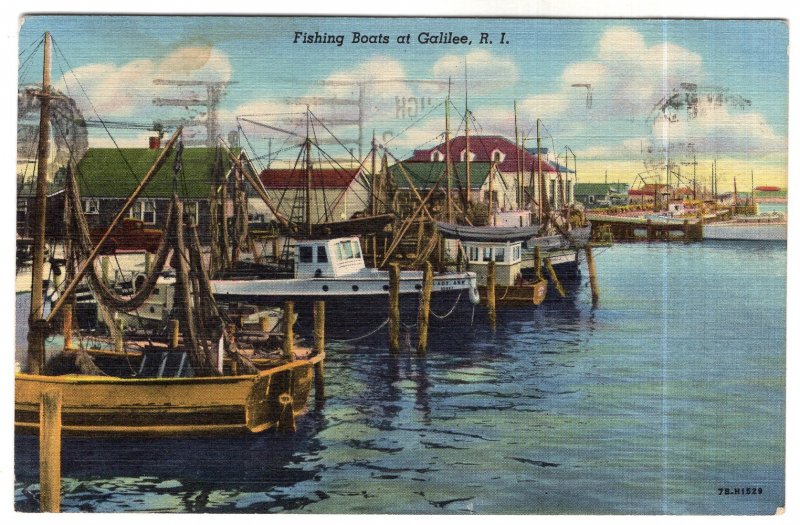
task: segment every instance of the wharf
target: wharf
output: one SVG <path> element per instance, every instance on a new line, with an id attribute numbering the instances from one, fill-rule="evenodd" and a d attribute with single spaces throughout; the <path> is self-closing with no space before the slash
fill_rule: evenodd
<path id="1" fill-rule="evenodd" d="M 662 220 L 642 217 L 617 216 L 594 214 L 587 214 L 587 218 L 592 224 L 592 240 L 599 240 L 605 235 L 611 233 L 613 240 L 621 242 L 656 241 L 675 241 L 690 242 L 701 241 L 703 237 L 703 219 L 671 219 L 666 217 Z"/>

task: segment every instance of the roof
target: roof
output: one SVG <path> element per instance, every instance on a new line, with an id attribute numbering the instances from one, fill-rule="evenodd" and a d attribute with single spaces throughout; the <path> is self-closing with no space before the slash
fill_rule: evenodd
<path id="1" fill-rule="evenodd" d="M 109 198 L 128 198 L 163 150 L 144 148 L 90 148 L 78 164 L 76 175 L 82 197 Z M 182 154 L 182 173 L 178 180 L 178 195 L 187 198 L 209 198 L 210 184 L 217 154 L 217 148 L 193 147 L 185 147 Z M 174 148 L 161 168 L 153 177 L 141 195 L 142 198 L 169 198 L 173 191 L 173 165 L 175 154 Z M 227 155 L 222 154 L 223 173 L 230 171 L 231 163 Z M 235 148 L 232 153 L 237 154 L 242 150 Z"/>
<path id="2" fill-rule="evenodd" d="M 446 178 L 442 175 L 446 167 L 446 162 L 424 162 L 404 161 L 401 168 L 399 162 L 389 167 L 389 172 L 396 187 L 403 189 L 410 188 L 402 169 L 404 167 L 417 189 L 429 189 L 441 178 L 440 188 L 446 188 Z M 470 162 L 470 185 L 472 190 L 480 189 L 486 180 L 493 163 L 488 162 Z M 464 188 L 466 184 L 466 163 L 453 163 L 453 189 Z"/>
<path id="3" fill-rule="evenodd" d="M 522 169 L 525 173 L 529 173 L 537 160 L 537 156 L 526 149 L 516 147 L 514 143 L 501 136 L 483 135 L 470 136 L 470 150 L 474 155 L 474 162 L 489 162 L 493 160 L 492 153 L 499 150 L 504 156 L 503 161 L 499 163 L 498 170 L 504 173 L 517 173 L 517 156 L 518 152 L 522 154 Z M 420 161 L 431 162 L 431 156 L 434 151 L 438 151 L 444 159 L 445 153 L 445 143 L 441 143 L 433 148 L 414 151 L 409 161 Z M 466 150 L 466 139 L 463 135 L 450 139 L 450 153 L 453 161 L 459 161 L 461 157 L 461 152 Z M 555 172 L 556 168 L 543 157 L 541 164 L 543 172 Z"/>
<path id="4" fill-rule="evenodd" d="M 307 179 L 305 169 L 264 169 L 258 177 L 266 189 L 306 189 Z M 349 169 L 328 169 L 312 169 L 312 189 L 347 189 L 361 170 L 357 168 Z"/>
<path id="5" fill-rule="evenodd" d="M 610 193 L 621 193 L 627 191 L 627 184 L 621 183 L 576 183 L 574 189 L 574 193 L 576 197 L 594 195 L 606 195 Z"/>
<path id="6" fill-rule="evenodd" d="M 638 189 L 630 189 L 628 192 L 629 195 L 634 196 L 634 195 L 638 196 L 642 195 L 649 196 L 654 196 L 656 189 L 660 190 L 660 193 L 671 191 L 667 184 L 655 184 L 649 183 L 644 185 Z"/>

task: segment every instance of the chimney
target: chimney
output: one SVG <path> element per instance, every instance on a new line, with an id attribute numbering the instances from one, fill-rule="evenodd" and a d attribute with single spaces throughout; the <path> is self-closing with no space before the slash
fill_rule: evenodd
<path id="1" fill-rule="evenodd" d="M 149 149 L 160 149 L 160 138 L 157 136 L 150 136 L 149 139 Z"/>

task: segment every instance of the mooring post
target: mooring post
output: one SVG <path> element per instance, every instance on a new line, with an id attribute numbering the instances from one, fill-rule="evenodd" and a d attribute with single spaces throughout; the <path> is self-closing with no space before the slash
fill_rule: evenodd
<path id="1" fill-rule="evenodd" d="M 283 349 L 284 357 L 290 361 L 294 361 L 294 333 L 293 329 L 294 319 L 294 301 L 287 300 L 284 304 L 283 315 L 284 334 Z"/>
<path id="2" fill-rule="evenodd" d="M 539 281 L 543 279 L 542 270 L 542 264 L 540 248 L 537 244 L 534 247 L 534 260 L 536 280 Z"/>
<path id="3" fill-rule="evenodd" d="M 180 337 L 179 328 L 179 320 L 175 319 L 171 319 L 169 322 L 170 346 L 170 348 L 178 348 L 179 344 L 179 335 Z"/>
<path id="4" fill-rule="evenodd" d="M 109 278 L 110 264 L 108 256 L 101 256 L 101 271 L 102 279 L 105 284 L 109 284 Z"/>
<path id="5" fill-rule="evenodd" d="M 400 269 L 398 263 L 392 263 L 389 270 L 390 278 L 389 301 L 389 352 L 399 352 L 400 346 L 400 303 L 399 299 L 400 281 Z"/>
<path id="6" fill-rule="evenodd" d="M 488 317 L 491 328 L 495 330 L 496 324 L 496 297 L 495 293 L 496 283 L 496 269 L 494 261 L 490 261 L 487 266 L 487 284 L 486 288 L 487 292 L 487 299 Z"/>
<path id="7" fill-rule="evenodd" d="M 598 287 L 596 271 L 591 245 L 587 244 L 585 248 L 588 268 L 592 299 L 592 306 L 597 307 L 599 303 L 599 287 Z"/>
<path id="8" fill-rule="evenodd" d="M 544 264 L 548 272 L 549 276 L 551 280 L 555 286 L 559 296 L 563 298 L 566 297 L 566 293 L 549 258 L 544 258 Z"/>
<path id="9" fill-rule="evenodd" d="M 314 353 L 317 355 L 324 353 L 325 349 L 325 301 L 314 301 L 313 310 L 313 317 L 314 327 L 313 331 L 314 339 Z M 324 400 L 325 395 L 324 388 L 324 361 L 321 360 L 314 365 L 314 376 L 315 398 L 318 402 Z"/>
<path id="10" fill-rule="evenodd" d="M 60 512 L 61 474 L 61 431 L 62 423 L 61 419 L 62 399 L 61 392 L 54 390 L 50 390 L 43 393 L 40 400 L 40 425 L 39 429 L 40 455 L 40 512 Z"/>
<path id="11" fill-rule="evenodd" d="M 647 219 L 646 224 L 647 240 L 649 241 L 653 240 L 654 234 L 652 223 L 652 219 Z"/>
<path id="12" fill-rule="evenodd" d="M 145 251 L 145 274 L 149 274 L 152 270 L 153 256 L 149 251 Z"/>
<path id="13" fill-rule="evenodd" d="M 689 223 L 688 219 L 684 219 L 683 223 L 684 241 L 685 242 L 690 242 L 689 227 Z"/>
<path id="14" fill-rule="evenodd" d="M 114 322 L 116 326 L 115 348 L 117 352 L 124 352 L 124 323 L 121 318 L 117 318 Z"/>
<path id="15" fill-rule="evenodd" d="M 431 263 L 427 260 L 424 266 L 422 287 L 421 291 L 418 315 L 418 341 L 417 350 L 419 355 L 425 355 L 427 352 L 429 328 L 430 306 L 431 296 L 433 281 L 433 272 Z"/>
<path id="16" fill-rule="evenodd" d="M 72 349 L 72 336 L 73 314 L 73 306 L 71 302 L 67 302 L 62 309 L 62 329 L 64 340 L 64 350 L 68 350 Z"/>

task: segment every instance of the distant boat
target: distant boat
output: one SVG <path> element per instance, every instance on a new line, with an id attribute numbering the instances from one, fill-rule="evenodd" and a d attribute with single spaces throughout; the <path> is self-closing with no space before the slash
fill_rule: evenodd
<path id="1" fill-rule="evenodd" d="M 739 216 L 725 221 L 705 223 L 703 227 L 703 238 L 710 240 L 766 241 L 787 241 L 787 220 L 784 214 L 777 212 L 751 216 Z"/>

